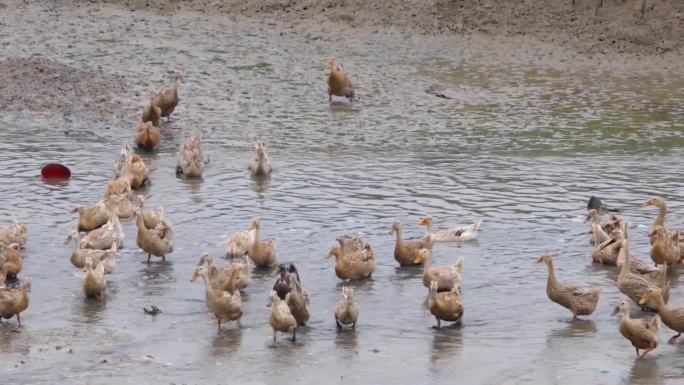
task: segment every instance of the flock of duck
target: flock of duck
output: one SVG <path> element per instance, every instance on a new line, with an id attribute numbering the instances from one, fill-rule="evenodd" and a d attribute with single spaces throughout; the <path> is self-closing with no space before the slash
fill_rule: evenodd
<path id="1" fill-rule="evenodd" d="M 627 223 L 612 213 L 608 219 L 602 219 L 609 211 L 596 199 L 591 197 L 587 222 L 591 223 L 592 258 L 596 263 L 619 266 L 620 271 L 617 281 L 618 289 L 644 310 L 659 313 L 652 319 L 630 317 L 630 303 L 622 299 L 614 310 L 621 315 L 620 333 L 634 345 L 639 358 L 658 346 L 660 321 L 678 333 L 669 342 L 674 341 L 684 330 L 684 308 L 670 309 L 667 305 L 670 294 L 667 274 L 684 260 L 684 232 L 665 227 L 666 203 L 663 198 L 653 198 L 641 206 L 657 206 L 660 211 L 649 235 L 653 265 L 630 256 L 628 249 Z M 115 178 L 106 183 L 103 199 L 90 207 L 76 206 L 70 211 L 79 215 L 76 228 L 65 240 L 76 244 L 70 258 L 72 265 L 84 271 L 82 285 L 85 296 L 98 300 L 104 298 L 107 288 L 106 276 L 114 270 L 124 238 L 120 220 L 134 218 L 137 228 L 136 245 L 148 255 L 148 263 L 153 256 L 164 260 L 174 249 L 172 225 L 162 210 L 145 210 L 143 193 L 137 193 L 150 179 L 150 172 L 141 156 L 132 152 L 128 144 L 124 144 L 114 165 Z M 204 279 L 206 305 L 216 318 L 220 333 L 222 321 L 240 321 L 243 314 L 241 291 L 251 285 L 252 268 L 271 269 L 279 265 L 274 241 L 260 238 L 261 218 L 254 216 L 247 230 L 232 234 L 226 241 L 226 256 L 231 259 L 227 266 L 216 266 L 212 256 L 203 252 L 190 280 Z M 426 226 L 425 237 L 404 241 L 400 220 L 395 221 L 388 232 L 396 237 L 394 255 L 400 266 L 423 265 L 422 284 L 429 290 L 428 307 L 440 328 L 442 322 L 459 322 L 464 313 L 460 290 L 463 274 L 463 259 L 459 258 L 453 265 L 443 266 L 432 265 L 431 252 L 434 242 L 457 242 L 477 239 L 480 223 L 435 231 L 432 216 L 427 215 L 417 225 Z M 18 276 L 22 269 L 21 250 L 27 242 L 27 228 L 14 216 L 12 225 L 0 230 L 0 318 L 16 318 L 20 328 L 20 315 L 29 305 L 30 277 L 19 283 Z M 297 328 L 307 324 L 310 314 L 309 300 L 295 265 L 281 265 L 270 294 L 269 320 L 275 341 L 277 332 L 291 333 L 294 342 Z M 179 83 L 183 76 L 175 71 L 170 87 L 154 91 L 143 111 L 134 140 L 140 150 L 151 151 L 159 145 L 161 117 L 169 119 L 179 101 Z M 357 234 L 340 236 L 326 257 L 335 259 L 335 275 L 345 281 L 370 279 L 375 271 L 376 262 L 372 247 Z M 559 282 L 555 275 L 552 255 L 544 254 L 534 263 L 545 263 L 548 268 L 547 294 L 550 299 L 571 311 L 574 318 L 592 314 L 596 308 L 602 288 L 575 286 Z M 188 178 L 200 177 L 206 164 L 199 135 L 193 132 L 179 150 L 176 174 Z M 353 299 L 353 288 L 344 285 L 333 315 L 338 329 L 356 327 L 359 311 Z M 354 91 L 350 77 L 329 57 L 326 65 L 330 72 L 327 78 L 329 99 L 337 95 L 353 101 Z M 255 156 L 249 168 L 253 177 L 267 177 L 272 169 L 265 145 L 258 137 L 254 144 Z"/>

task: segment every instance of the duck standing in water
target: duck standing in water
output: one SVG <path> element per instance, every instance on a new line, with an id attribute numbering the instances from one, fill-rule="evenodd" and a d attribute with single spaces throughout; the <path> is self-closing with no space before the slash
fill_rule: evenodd
<path id="1" fill-rule="evenodd" d="M 354 99 L 355 95 L 352 83 L 347 74 L 340 67 L 335 65 L 333 57 L 328 57 L 326 66 L 330 71 L 327 80 L 329 99 L 329 101 L 332 101 L 332 96 L 334 95 L 348 98 L 351 102 Z"/>
<path id="2" fill-rule="evenodd" d="M 255 157 L 253 161 L 250 165 L 250 170 L 253 177 L 266 176 L 271 173 L 272 169 L 268 155 L 266 151 L 266 147 L 259 137 L 257 138 L 254 145 L 255 153 Z"/>
<path id="3" fill-rule="evenodd" d="M 160 108 L 162 117 L 167 117 L 167 122 L 170 121 L 170 116 L 174 111 L 180 100 L 178 92 L 178 83 L 184 78 L 180 72 L 174 72 L 172 76 L 172 86 L 169 88 L 164 88 L 159 91 L 156 98 L 154 99 L 154 103 Z"/>

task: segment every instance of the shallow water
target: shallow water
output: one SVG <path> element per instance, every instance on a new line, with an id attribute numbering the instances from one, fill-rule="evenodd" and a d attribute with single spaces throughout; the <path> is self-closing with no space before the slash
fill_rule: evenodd
<path id="1" fill-rule="evenodd" d="M 593 266 L 583 218 L 587 198 L 593 193 L 620 209 L 631 224 L 632 253 L 648 259 L 646 233 L 656 211 L 637 206 L 656 194 L 670 199 L 670 225 L 682 225 L 683 88 L 684 78 L 678 75 L 613 73 L 606 69 L 554 69 L 541 66 L 510 66 L 481 60 L 477 50 L 452 39 L 429 39 L 398 34 L 369 34 L 346 40 L 330 34 L 304 36 L 275 23 L 183 13 L 159 15 L 116 8 L 8 9 L 0 20 L 11 28 L 0 31 L 3 56 L 40 56 L 80 68 L 124 75 L 131 84 L 131 96 L 121 100 L 123 112 L 96 118 L 13 112 L 1 113 L 0 210 L 19 215 L 30 228 L 23 274 L 32 276 L 31 303 L 18 334 L 14 322 L 0 326 L 0 369 L 3 383 L 141 383 L 217 383 L 228 375 L 242 383 L 442 383 L 449 378 L 465 378 L 469 383 L 556 384 L 675 384 L 684 376 L 684 344 L 665 345 L 672 331 L 662 329 L 662 345 L 644 360 L 635 362 L 632 346 L 620 336 L 610 310 L 621 296 L 614 283 L 615 269 Z M 103 303 L 84 301 L 79 272 L 67 261 L 73 246 L 61 244 L 77 220 L 66 209 L 99 201 L 121 143 L 129 141 L 148 91 L 168 81 L 168 70 L 182 70 L 181 102 L 171 123 L 165 125 L 159 151 L 143 156 L 152 170 L 152 184 L 144 192 L 148 207 L 162 206 L 174 225 L 176 250 L 165 263 L 144 264 L 145 255 L 135 247 L 135 224 L 125 222 L 126 241 Z M 246 292 L 241 329 L 232 324 L 217 335 L 214 320 L 204 305 L 204 285 L 189 281 L 202 250 L 222 256 L 227 234 L 246 228 L 252 215 L 263 217 L 263 238 L 275 239 L 280 262 L 295 262 L 311 299 L 312 319 L 294 344 L 281 335 L 273 345 L 266 304 L 274 273 L 259 272 Z M 434 248 L 434 263 L 445 264 L 465 257 L 464 318 L 462 326 L 433 331 L 419 269 L 398 268 L 392 256 L 393 238 L 386 232 L 394 219 L 402 219 L 406 238 L 422 235 L 416 220 L 429 212 L 441 226 L 484 221 L 477 242 L 439 245 Z M 361 313 L 357 332 L 336 333 L 332 313 L 342 285 L 325 255 L 337 236 L 357 231 L 374 246 L 379 265 L 372 281 L 352 284 Z M 583 322 L 569 323 L 569 312 L 545 298 L 546 270 L 530 262 L 546 250 L 553 254 L 560 279 L 600 285 L 604 290 L 596 313 Z M 201 181 L 174 178 L 176 150 L 192 129 L 200 130 L 210 162 Z M 324 85 L 324 58 L 333 53 L 357 82 L 359 101 L 328 104 Z M 275 170 L 270 180 L 250 180 L 247 170 L 254 135 L 265 138 Z M 37 178 L 41 164 L 57 160 L 70 166 L 74 176 L 66 186 L 49 186 Z M 671 305 L 683 306 L 682 287 L 674 277 Z M 451 101 L 425 94 L 426 87 L 439 84 Z M 156 304 L 164 313 L 154 318 L 144 314 L 141 307 Z"/>

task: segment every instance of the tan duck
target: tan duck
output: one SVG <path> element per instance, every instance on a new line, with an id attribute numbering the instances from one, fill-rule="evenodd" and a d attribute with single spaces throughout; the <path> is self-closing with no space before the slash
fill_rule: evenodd
<path id="1" fill-rule="evenodd" d="M 98 228 L 106 224 L 110 218 L 110 212 L 104 200 L 99 202 L 89 208 L 85 208 L 80 205 L 76 206 L 69 211 L 72 213 L 79 213 L 79 219 L 77 227 L 78 231 L 82 231 L 89 232 Z"/>
<path id="2" fill-rule="evenodd" d="M 157 92 L 152 92 L 150 96 L 149 104 L 145 106 L 141 118 L 141 122 L 148 122 L 152 123 L 154 127 L 159 127 L 161 115 L 161 108 L 155 105 L 155 100 L 158 96 Z"/>
<path id="3" fill-rule="evenodd" d="M 234 265 L 220 267 L 213 265 L 213 257 L 206 252 L 204 252 L 201 257 L 198 266 L 207 265 L 206 271 L 210 282 L 213 288 L 216 290 L 226 291 L 232 294 L 234 290 L 239 289 L 239 282 L 235 282 L 240 276 L 240 270 L 236 269 Z"/>
<path id="4" fill-rule="evenodd" d="M 138 130 L 134 138 L 134 141 L 139 148 L 149 151 L 153 150 L 159 144 L 160 140 L 160 129 L 154 126 L 152 122 L 144 122 L 140 121 L 138 125 Z"/>
<path id="5" fill-rule="evenodd" d="M 83 290 L 86 297 L 99 299 L 103 298 L 105 294 L 107 281 L 105 277 L 105 264 L 99 263 L 97 267 L 93 267 L 93 260 L 87 256 L 85 260 L 83 283 Z"/>
<path id="6" fill-rule="evenodd" d="M 21 271 L 23 266 L 23 262 L 21 254 L 20 247 L 16 242 L 9 245 L 0 242 L 0 270 L 4 272 L 5 278 L 15 278 Z M 4 282 L 3 278 L 2 282 Z"/>
<path id="7" fill-rule="evenodd" d="M 292 332 L 292 341 L 294 342 L 296 338 L 297 321 L 291 312 L 289 307 L 285 301 L 280 299 L 275 291 L 272 291 L 270 296 L 271 300 L 271 305 L 270 303 L 271 311 L 269 317 L 269 323 L 273 330 L 273 341 L 276 342 L 276 332 L 282 332 L 287 333 Z"/>
<path id="8" fill-rule="evenodd" d="M 362 241 L 358 235 L 350 237 L 342 237 L 338 238 L 339 246 L 333 246 L 326 257 L 327 258 L 334 256 L 336 261 L 335 270 L 337 277 L 343 280 L 356 280 L 368 278 L 374 273 L 376 266 L 376 261 L 374 257 L 372 247 L 368 244 Z"/>
<path id="9" fill-rule="evenodd" d="M 80 248 L 80 235 L 78 231 L 74 230 L 66 239 L 65 244 L 67 244 L 74 239 L 76 246 L 70 257 L 70 261 L 74 267 L 82 269 L 85 267 L 86 259 L 91 258 L 93 267 L 99 266 L 102 262 L 105 274 L 111 274 L 116 264 L 116 260 L 118 253 L 118 248 L 117 243 L 114 242 L 110 248 L 105 250 L 93 249 L 84 249 Z"/>
<path id="10" fill-rule="evenodd" d="M 639 302 L 640 304 L 644 304 L 652 300 L 656 302 L 657 306 L 656 310 L 661 318 L 662 322 L 671 329 L 678 333 L 672 337 L 668 341 L 669 344 L 674 344 L 684 331 L 684 308 L 680 308 L 670 309 L 666 304 L 661 294 L 661 290 L 653 289 L 649 289 Z"/>
<path id="11" fill-rule="evenodd" d="M 105 225 L 86 234 L 80 241 L 79 248 L 106 250 L 111 248 L 113 244 L 117 244 L 117 248 L 121 248 L 123 246 L 124 236 L 118 217 L 115 213 L 111 212 L 110 215 L 110 219 Z"/>
<path id="12" fill-rule="evenodd" d="M 338 331 L 340 330 L 345 326 L 351 326 L 352 330 L 355 330 L 355 327 L 358 321 L 358 317 L 359 311 L 357 306 L 353 301 L 353 288 L 343 286 L 339 302 L 337 303 L 335 311 L 335 320 Z"/>
<path id="13" fill-rule="evenodd" d="M 120 151 L 119 158 L 115 161 L 114 166 L 115 177 L 118 178 L 122 176 L 131 162 L 131 151 L 130 147 L 128 143 L 124 143 Z"/>
<path id="14" fill-rule="evenodd" d="M 477 239 L 478 234 L 481 223 L 481 221 L 468 225 L 454 228 L 450 228 L 439 230 L 435 230 L 433 227 L 433 218 L 431 215 L 427 215 L 418 222 L 418 225 L 425 226 L 427 227 L 426 235 L 430 234 L 433 242 L 448 242 L 465 241 Z"/>
<path id="15" fill-rule="evenodd" d="M 249 168 L 253 177 L 269 175 L 272 170 L 269 158 L 264 144 L 261 139 L 257 138 L 254 145 L 255 151 L 255 157 Z"/>
<path id="16" fill-rule="evenodd" d="M 638 304 L 645 293 L 649 291 L 649 289 L 663 289 L 663 297 L 666 303 L 669 299 L 669 285 L 664 281 L 664 287 L 659 286 L 641 275 L 637 275 L 631 272 L 628 266 L 630 266 L 630 259 L 629 252 L 624 253 L 624 254 L 625 261 L 618 276 L 617 284 L 620 291 L 626 295 L 636 303 Z M 644 304 L 640 304 L 643 310 L 656 311 L 657 307 L 657 303 L 653 300 L 652 300 Z"/>
<path id="17" fill-rule="evenodd" d="M 169 88 L 164 88 L 159 91 L 156 98 L 155 98 L 154 102 L 161 110 L 161 117 L 167 117 L 167 121 L 169 121 L 171 115 L 174 111 L 180 100 L 178 92 L 178 83 L 182 80 L 183 76 L 180 72 L 174 72 L 172 75 L 172 86 Z"/>
<path id="18" fill-rule="evenodd" d="M 106 186 L 105 192 L 102 199 L 106 200 L 110 197 L 115 195 L 124 196 L 128 196 L 130 199 L 130 194 L 132 194 L 132 189 L 130 183 L 130 179 L 128 178 L 128 174 L 125 174 L 115 180 L 111 180 L 107 181 Z"/>
<path id="19" fill-rule="evenodd" d="M 310 315 L 310 303 L 308 294 L 304 292 L 296 276 L 294 276 L 290 281 L 290 291 L 286 294 L 285 301 L 290 309 L 291 314 L 294 316 L 297 322 L 297 326 L 304 326 L 308 322 Z"/>
<path id="20" fill-rule="evenodd" d="M 662 264 L 666 264 L 669 266 L 674 266 L 680 259 L 680 250 L 678 236 L 677 232 L 671 232 L 661 225 L 656 225 L 652 232 L 648 236 L 653 240 L 650 252 L 651 258 L 656 265 Z"/>
<path id="21" fill-rule="evenodd" d="M 179 154 L 177 162 L 177 175 L 182 175 L 186 177 L 201 177 L 205 166 L 199 135 L 195 134 L 189 137 L 183 145 Z"/>
<path id="22" fill-rule="evenodd" d="M 545 263 L 548 269 L 547 294 L 551 300 L 568 309 L 573 313 L 573 321 L 577 320 L 577 317 L 592 314 L 596 308 L 602 289 L 597 287 L 577 286 L 558 282 L 555 275 L 552 256 L 547 253 L 538 258 L 534 263 L 538 264 Z"/>
<path id="23" fill-rule="evenodd" d="M 160 233 L 159 235 L 165 240 L 172 241 L 174 236 L 172 224 L 169 219 L 165 216 L 163 208 L 156 210 L 148 210 L 144 209 L 145 197 L 139 194 L 138 199 L 146 229 L 157 229 Z"/>
<path id="24" fill-rule="evenodd" d="M 428 308 L 437 321 L 437 329 L 441 329 L 441 321 L 453 322 L 456 323 L 460 321 L 464 313 L 464 309 L 461 301 L 460 292 L 457 285 L 454 285 L 450 291 L 438 292 L 438 288 L 439 284 L 435 281 L 430 282 L 430 296 L 428 300 Z"/>
<path id="25" fill-rule="evenodd" d="M 614 214 L 607 220 L 601 221 L 600 217 L 599 210 L 595 209 L 589 209 L 588 214 L 583 223 L 591 223 L 590 238 L 590 243 L 595 246 L 609 239 L 611 233 L 614 229 L 623 227 L 623 222 Z"/>
<path id="26" fill-rule="evenodd" d="M 330 70 L 327 80 L 328 87 L 329 101 L 332 101 L 332 95 L 345 97 L 352 101 L 355 95 L 352 83 L 347 75 L 340 67 L 335 65 L 334 59 L 332 57 L 328 57 L 326 64 L 326 68 Z"/>
<path id="27" fill-rule="evenodd" d="M 20 314 L 27 309 L 29 304 L 30 278 L 26 277 L 19 288 L 6 288 L 0 289 L 0 318 L 9 319 L 16 315 L 17 318 L 18 326 L 21 327 Z"/>
<path id="28" fill-rule="evenodd" d="M 665 287 L 667 280 L 667 265 L 662 265 L 659 267 L 655 267 L 651 264 L 634 257 L 630 255 L 629 260 L 629 269 L 633 274 L 640 275 L 659 287 Z M 626 258 L 626 253 L 628 253 L 628 239 L 621 240 L 621 245 L 617 261 L 617 265 L 618 269 L 621 269 Z"/>
<path id="29" fill-rule="evenodd" d="M 257 267 L 272 267 L 276 265 L 277 261 L 275 246 L 273 240 L 265 241 L 260 241 L 260 233 L 261 219 L 257 216 L 254 225 L 255 225 L 254 240 L 248 251 L 248 255 Z"/>
<path id="30" fill-rule="evenodd" d="M 233 287 L 231 293 L 224 291 L 215 289 L 211 283 L 207 269 L 202 266 L 198 266 L 192 279 L 193 283 L 197 278 L 202 277 L 205 283 L 205 300 L 208 307 L 215 316 L 217 320 L 219 334 L 220 333 L 222 320 L 229 321 L 237 321 L 238 325 L 243 313 L 242 308 L 242 303 L 240 291 Z M 235 283 L 239 279 L 232 281 Z"/>
<path id="31" fill-rule="evenodd" d="M 147 262 L 149 263 L 152 255 L 156 257 L 161 257 L 164 262 L 167 255 L 173 252 L 173 244 L 172 240 L 163 237 L 163 223 L 153 229 L 146 228 L 140 208 L 134 213 L 136 214 L 137 234 L 136 240 L 138 247 L 148 254 Z"/>
<path id="32" fill-rule="evenodd" d="M 430 290 L 431 290 L 431 282 L 437 282 L 438 286 L 438 291 L 450 291 L 455 286 L 461 286 L 462 280 L 463 265 L 464 263 L 463 258 L 459 258 L 453 265 L 447 266 L 438 266 L 432 265 L 431 256 L 431 252 L 425 248 L 420 251 L 423 261 L 423 271 L 422 278 L 424 286 Z"/>
<path id="33" fill-rule="evenodd" d="M 653 350 L 658 346 L 659 338 L 660 316 L 656 315 L 653 319 L 649 320 L 645 319 L 632 319 L 630 315 L 630 306 L 628 302 L 624 300 L 620 300 L 613 312 L 613 316 L 619 313 L 621 315 L 620 332 L 624 337 L 630 341 L 635 348 L 638 359 L 642 358 L 649 352 Z M 639 349 L 646 349 L 640 356 Z"/>
<path id="34" fill-rule="evenodd" d="M 397 219 L 393 224 L 389 231 L 389 233 L 396 236 L 396 240 L 394 252 L 395 260 L 400 263 L 401 266 L 418 265 L 423 263 L 423 256 L 420 252 L 421 249 L 425 249 L 432 250 L 432 244 L 431 235 L 428 235 L 420 239 L 404 241 L 402 238 L 401 222 Z"/>
<path id="35" fill-rule="evenodd" d="M 238 285 L 237 285 L 240 290 L 247 288 L 251 284 L 252 276 L 251 272 L 252 268 L 249 258 L 246 257 L 243 259 L 234 260 L 231 265 L 235 269 L 240 272 Z"/>
<path id="36" fill-rule="evenodd" d="M 117 195 L 113 194 L 108 197 L 105 201 L 107 206 L 120 218 L 128 219 L 133 217 L 134 215 L 135 208 L 130 198 L 130 194 L 125 194 Z"/>
<path id="37" fill-rule="evenodd" d="M 226 255 L 230 257 L 235 257 L 248 254 L 249 249 L 254 242 L 257 230 L 257 221 L 261 220 L 256 216 L 251 219 L 250 228 L 247 230 L 234 233 L 227 239 L 226 246 Z"/>
<path id="38" fill-rule="evenodd" d="M 24 248 L 27 241 L 27 228 L 15 215 L 11 215 L 13 223 L 9 226 L 0 230 L 0 242 L 4 243 L 9 245 L 14 243 L 18 244 L 20 248 Z"/>
<path id="39" fill-rule="evenodd" d="M 594 243 L 595 247 L 591 254 L 594 262 L 607 265 L 616 265 L 623 240 L 626 240 L 624 228 L 615 228 L 611 231 L 609 239 L 602 242 L 600 242 L 601 237 L 599 233 L 602 231 L 598 225 L 595 225 L 593 229 L 594 233 Z"/>
<path id="40" fill-rule="evenodd" d="M 133 154 L 131 158 L 131 162 L 129 166 L 128 166 L 124 175 L 127 179 L 131 188 L 135 190 L 139 189 L 150 179 L 149 170 L 144 161 L 138 154 Z"/>

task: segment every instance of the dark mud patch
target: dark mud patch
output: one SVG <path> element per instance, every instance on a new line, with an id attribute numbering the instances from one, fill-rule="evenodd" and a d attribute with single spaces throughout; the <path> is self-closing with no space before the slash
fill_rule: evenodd
<path id="1" fill-rule="evenodd" d="M 107 115 L 120 116 L 122 109 L 123 101 L 127 88 L 125 79 L 120 76 L 97 72 L 93 72 L 76 68 L 54 61 L 38 58 L 8 58 L 0 61 L 0 85 L 0 110 L 7 112 L 22 113 L 44 113 L 66 118 L 73 116 L 100 116 Z"/>

